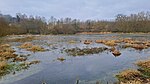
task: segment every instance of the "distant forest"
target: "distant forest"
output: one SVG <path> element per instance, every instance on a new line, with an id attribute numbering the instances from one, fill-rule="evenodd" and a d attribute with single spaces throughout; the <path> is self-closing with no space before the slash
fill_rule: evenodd
<path id="1" fill-rule="evenodd" d="M 15 34 L 74 34 L 82 32 L 121 32 L 126 33 L 143 32 L 145 33 L 150 32 L 150 12 L 138 12 L 140 13 L 127 15 L 121 14 L 116 15 L 115 20 L 111 21 L 99 20 L 90 20 L 82 21 L 78 19 L 66 18 L 57 19 L 52 16 L 47 22 L 45 18 L 46 17 L 34 16 L 32 15 L 28 16 L 25 14 L 17 13 L 15 17 L 13 17 L 10 15 L 6 15 L 0 14 L 0 36 L 2 36 Z"/>

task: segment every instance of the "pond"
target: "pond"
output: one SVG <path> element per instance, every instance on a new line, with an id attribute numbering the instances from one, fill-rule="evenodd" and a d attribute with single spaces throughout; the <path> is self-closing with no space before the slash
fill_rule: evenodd
<path id="1" fill-rule="evenodd" d="M 44 83 L 49 84 L 75 84 L 77 80 L 79 80 L 79 84 L 96 84 L 97 80 L 104 84 L 110 83 L 109 84 L 116 82 L 115 74 L 123 70 L 131 68 L 137 68 L 134 63 L 139 60 L 146 59 L 148 59 L 150 55 L 150 48 L 140 50 L 136 50 L 133 48 L 121 48 L 118 46 L 115 47 L 121 52 L 121 56 L 115 56 L 109 51 L 104 51 L 99 53 L 93 54 L 87 54 L 83 56 L 72 56 L 66 53 L 64 49 L 80 48 L 81 49 L 85 48 L 104 47 L 110 48 L 110 46 L 105 46 L 107 45 L 95 43 L 95 40 L 102 39 L 108 40 L 113 39 L 128 38 L 137 39 L 143 41 L 150 40 L 150 34 L 99 34 L 97 35 L 43 35 L 39 36 L 37 35 L 34 37 L 38 38 L 31 41 L 34 44 L 40 45 L 44 47 L 48 51 L 40 52 L 33 52 L 27 51 L 24 49 L 19 49 L 18 46 L 22 43 L 20 42 L 11 42 L 12 47 L 16 50 L 16 53 L 21 54 L 31 54 L 31 55 L 28 59 L 28 61 L 33 60 L 38 60 L 42 61 L 38 64 L 34 65 L 28 69 L 20 71 L 15 74 L 9 74 L 5 76 L 0 79 L 0 84 L 40 84 Z M 83 41 L 85 40 L 90 40 L 93 42 L 90 44 L 84 44 Z M 13 38 L 17 38 L 20 36 L 10 36 L 6 38 L 8 38 L 15 37 Z M 66 60 L 61 61 L 56 59 L 58 59 L 59 58 L 63 58 Z"/>

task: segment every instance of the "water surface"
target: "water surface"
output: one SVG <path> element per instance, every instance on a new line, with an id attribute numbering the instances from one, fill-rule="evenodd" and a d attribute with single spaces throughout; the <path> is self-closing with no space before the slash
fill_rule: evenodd
<path id="1" fill-rule="evenodd" d="M 107 46 L 102 44 L 98 44 L 93 42 L 92 44 L 88 45 L 83 44 L 81 41 L 86 40 L 92 40 L 94 41 L 98 39 L 111 39 L 126 38 L 130 38 L 142 40 L 150 40 L 150 35 L 148 34 L 102 34 L 100 35 L 66 35 L 62 36 L 58 35 L 56 36 L 52 35 L 40 36 L 39 35 L 37 40 L 33 40 L 32 43 L 36 44 L 41 45 L 50 51 L 33 53 L 28 51 L 18 49 L 17 46 L 21 44 L 17 42 L 13 43 L 13 48 L 15 48 L 18 54 L 31 54 L 31 55 L 28 60 L 28 61 L 33 60 L 41 60 L 41 63 L 33 66 L 27 70 L 21 71 L 14 75 L 11 74 L 7 75 L 0 80 L 0 84 L 42 84 L 42 82 L 46 82 L 48 84 L 75 84 L 76 80 L 80 80 L 80 84 L 94 84 L 97 82 L 95 81 L 100 81 L 105 84 L 108 83 L 106 82 L 112 83 L 116 81 L 115 74 L 116 74 L 120 71 L 130 68 L 137 68 L 134 64 L 136 61 L 144 59 L 148 59 L 150 55 L 150 47 L 149 49 L 145 49 L 141 51 L 130 48 L 122 49 L 118 47 L 122 54 L 118 57 L 113 56 L 111 52 L 107 51 L 98 54 L 94 54 L 83 56 L 75 56 L 77 57 L 70 56 L 66 53 L 65 53 L 63 49 L 68 49 L 77 47 L 82 48 L 98 47 L 102 46 L 109 47 Z M 58 57 L 64 57 L 66 60 L 62 62 L 57 60 Z M 72 40 L 76 42 L 74 43 L 69 43 L 69 41 L 73 41 Z"/>

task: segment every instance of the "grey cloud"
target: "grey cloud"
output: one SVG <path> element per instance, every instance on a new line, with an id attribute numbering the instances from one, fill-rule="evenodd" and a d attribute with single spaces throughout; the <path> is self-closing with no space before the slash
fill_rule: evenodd
<path id="1" fill-rule="evenodd" d="M 50 18 L 50 16 L 54 16 L 58 18 L 65 17 L 69 17 L 81 19 L 85 20 L 86 19 L 109 19 L 114 18 L 115 15 L 120 13 L 127 14 L 134 13 L 142 11 L 149 11 L 150 7 L 149 2 L 150 4 L 150 1 L 148 0 L 43 0 L 45 1 L 41 0 L 0 0 L 0 10 L 3 13 L 14 15 L 19 12 L 21 13 L 25 13 L 28 15 L 32 14 L 35 15 L 45 16 L 46 18 Z"/>

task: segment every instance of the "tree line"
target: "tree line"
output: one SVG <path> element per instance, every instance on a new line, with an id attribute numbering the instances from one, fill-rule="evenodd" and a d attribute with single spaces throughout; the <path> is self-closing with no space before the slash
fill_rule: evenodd
<path id="1" fill-rule="evenodd" d="M 90 20 L 82 21 L 78 19 L 67 18 L 63 18 L 57 19 L 55 17 L 51 16 L 51 17 L 48 21 L 44 18 L 46 17 L 34 16 L 32 15 L 28 16 L 25 14 L 17 13 L 15 17 L 13 17 L 10 15 L 6 15 L 0 14 L 0 36 L 2 36 L 14 34 L 74 34 L 82 32 L 122 32 L 126 33 L 135 32 L 143 32 L 145 33 L 150 32 L 150 12 L 138 12 L 140 13 L 127 15 L 121 14 L 116 15 L 115 20 L 111 21 L 101 20 Z"/>

